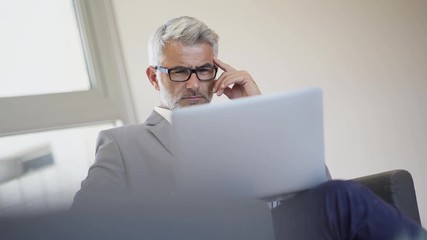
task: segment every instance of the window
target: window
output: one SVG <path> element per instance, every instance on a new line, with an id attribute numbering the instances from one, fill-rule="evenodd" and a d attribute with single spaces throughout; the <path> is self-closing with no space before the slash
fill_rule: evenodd
<path id="1" fill-rule="evenodd" d="M 114 21 L 111 1 L 95 0 L 60 0 L 61 4 L 55 3 L 59 0 L 42 0 L 35 2 L 28 0 L 18 0 L 19 6 L 13 5 L 10 9 L 2 8 L 4 12 L 9 12 L 6 18 L 19 19 L 14 21 L 20 23 L 16 27 L 12 25 L 7 28 L 13 34 L 17 34 L 22 37 L 8 37 L 10 42 L 17 38 L 23 39 L 8 50 L 9 56 L 1 54 L 0 58 L 4 66 L 10 66 L 5 70 L 0 71 L 4 75 L 13 74 L 15 68 L 20 73 L 11 80 L 13 76 L 2 77 L 2 90 L 0 94 L 0 136 L 77 126 L 111 122 L 119 120 L 126 124 L 137 121 L 130 96 Z M 68 43 L 57 44 L 63 46 L 73 46 L 73 51 L 78 51 L 72 58 L 81 62 L 73 65 L 74 76 L 70 76 L 70 70 L 55 70 L 49 71 L 50 65 L 60 61 L 53 58 L 62 52 L 51 48 L 52 35 L 63 35 L 66 30 L 69 37 L 55 37 L 58 41 L 63 40 Z M 47 26 L 30 28 L 24 23 L 43 24 L 52 21 L 62 21 L 68 23 L 58 23 L 55 27 L 68 25 L 69 29 L 56 32 Z M 22 53 L 26 41 L 35 40 L 30 44 L 37 49 Z M 43 54 L 52 51 L 58 52 L 46 54 L 50 60 L 45 63 L 38 63 L 37 59 Z M 38 80 L 50 74 L 50 80 L 59 84 L 50 83 L 36 84 Z M 70 13 L 69 6 L 75 9 L 75 25 L 69 23 L 72 16 L 66 17 Z M 27 39 L 30 33 L 34 33 L 35 29 L 45 29 L 31 39 Z M 69 55 L 65 54 L 58 57 L 67 65 Z M 29 66 L 21 65 L 20 58 L 27 58 Z M 79 27 L 80 39 L 77 39 L 75 26 Z M 21 7 L 26 4 L 34 4 L 35 8 Z M 86 60 L 84 70 L 82 64 L 83 52 Z M 22 33 L 21 26 L 28 33 Z M 29 56 L 31 51 L 37 56 Z M 63 84 L 63 82 L 71 82 L 71 85 Z M 31 20 L 36 19 L 40 15 L 41 20 Z M 56 10 L 51 8 L 57 6 Z M 52 19 L 48 20 L 49 15 Z"/>
<path id="2" fill-rule="evenodd" d="M 113 127 L 112 123 L 89 126 L 17 135 L 0 138 L 0 216 L 11 214 L 31 214 L 42 213 L 67 208 L 71 205 L 75 192 L 80 188 L 80 184 L 86 175 L 89 167 L 93 162 L 96 136 L 100 130 Z"/>
<path id="3" fill-rule="evenodd" d="M 42 211 L 51 207 L 65 207 L 71 203 L 74 194 L 87 172 L 88 168 L 93 161 L 96 136 L 100 130 L 121 124 L 134 123 L 136 119 L 122 60 L 120 45 L 116 31 L 112 6 L 109 0 L 19 0 L 3 3 L 0 12 L 2 34 L 7 36 L 4 44 L 0 48 L 0 86 L 0 214 L 11 212 L 28 213 Z"/>
<path id="4" fill-rule="evenodd" d="M 53 0 L 34 1 L 28 0 L 3 2 L 0 11 L 0 23 L 2 31 L 2 43 L 0 47 L 0 65 L 0 77 L 2 84 L 0 91 L 0 97 L 6 97 L 89 90 L 90 84 L 80 37 L 78 25 L 72 1 L 68 0 L 57 1 Z M 23 4 L 28 7 L 22 8 Z"/>

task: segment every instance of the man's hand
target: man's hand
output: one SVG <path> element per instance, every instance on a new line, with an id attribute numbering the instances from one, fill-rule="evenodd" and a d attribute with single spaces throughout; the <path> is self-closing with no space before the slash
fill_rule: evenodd
<path id="1" fill-rule="evenodd" d="M 214 62 L 218 67 L 224 71 L 220 76 L 215 82 L 213 88 L 213 92 L 220 96 L 224 94 L 230 99 L 232 99 L 249 96 L 260 95 L 261 93 L 256 84 L 248 72 L 244 71 L 237 70 L 225 63 L 214 57 Z"/>

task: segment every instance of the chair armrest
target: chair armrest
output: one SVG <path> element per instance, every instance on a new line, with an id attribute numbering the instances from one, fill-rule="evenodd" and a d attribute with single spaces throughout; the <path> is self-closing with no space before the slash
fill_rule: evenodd
<path id="1" fill-rule="evenodd" d="M 411 218 L 418 223 L 421 224 L 415 191 L 413 180 L 411 175 L 408 171 L 404 170 L 393 170 L 385 172 L 367 176 L 354 179 L 353 180 L 367 187 L 377 195 L 390 204 Z"/>

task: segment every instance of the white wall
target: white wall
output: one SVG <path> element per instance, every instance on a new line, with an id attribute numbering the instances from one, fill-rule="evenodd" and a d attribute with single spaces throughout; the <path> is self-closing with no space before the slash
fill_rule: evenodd
<path id="1" fill-rule="evenodd" d="M 310 86 L 318 86 L 324 89 L 325 108 L 326 160 L 334 177 L 346 179 L 398 168 L 407 169 L 413 174 L 422 222 L 427 225 L 427 190 L 425 186 L 427 165 L 427 61 L 427 1 L 411 0 L 380 0 L 372 1 L 312 0 L 296 1 L 262 0 L 206 1 L 192 0 L 170 1 L 160 0 L 154 1 L 114 0 L 115 12 L 129 77 L 140 120 L 144 120 L 154 105 L 158 104 L 158 95 L 146 79 L 145 69 L 148 64 L 146 46 L 149 35 L 161 24 L 171 18 L 182 15 L 198 17 L 218 32 L 221 38 L 219 58 L 237 68 L 248 70 L 256 80 L 264 93 L 283 91 Z"/>

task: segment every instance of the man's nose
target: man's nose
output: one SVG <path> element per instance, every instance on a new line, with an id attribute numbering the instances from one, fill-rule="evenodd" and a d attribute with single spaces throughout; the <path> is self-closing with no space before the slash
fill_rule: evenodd
<path id="1" fill-rule="evenodd" d="M 199 85 L 200 83 L 198 78 L 196 74 L 196 73 L 192 72 L 189 79 L 186 83 L 186 88 L 189 89 L 197 90 L 199 89 Z"/>

